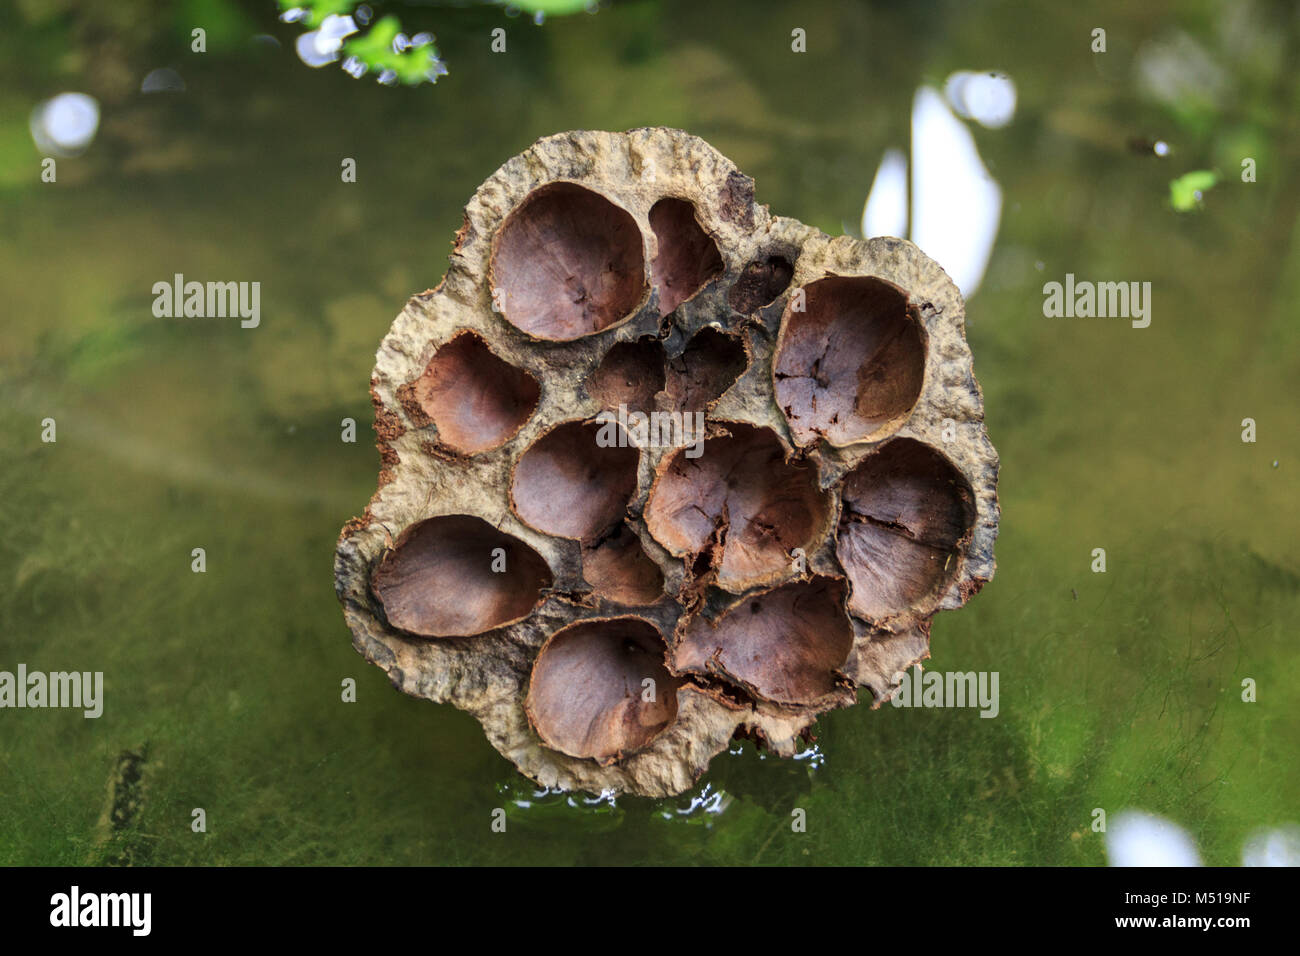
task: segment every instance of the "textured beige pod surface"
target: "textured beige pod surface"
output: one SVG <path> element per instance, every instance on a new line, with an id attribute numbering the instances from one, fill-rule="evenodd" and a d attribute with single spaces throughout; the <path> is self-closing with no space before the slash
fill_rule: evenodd
<path id="1" fill-rule="evenodd" d="M 982 398 L 964 333 L 964 301 L 941 267 L 904 239 L 831 237 L 754 202 L 754 183 L 706 142 L 681 131 L 656 127 L 622 133 L 575 131 L 544 138 L 504 164 L 470 199 L 442 284 L 410 299 L 378 349 L 371 385 L 382 465 L 378 488 L 362 515 L 344 526 L 335 557 L 336 588 L 357 649 L 405 693 L 458 707 L 477 718 L 491 743 L 523 773 L 545 786 L 666 796 L 688 790 L 735 735 L 752 737 L 782 756 L 792 755 L 820 712 L 854 704 L 862 687 L 875 707 L 898 691 L 897 675 L 928 656 L 930 621 L 938 610 L 958 608 L 994 574 L 998 459 L 985 431 Z M 642 448 L 625 521 L 664 578 L 663 596 L 649 605 L 627 606 L 611 600 L 583 578 L 583 542 L 542 532 L 520 519 L 510 494 L 514 466 L 535 441 L 561 423 L 591 421 L 602 409 L 586 385 L 612 346 L 654 336 L 671 361 L 701 329 L 716 328 L 744 343 L 747 368 L 708 409 L 710 442 L 738 422 L 772 430 L 790 461 L 814 469 L 829 509 L 802 563 L 746 594 L 727 593 L 657 541 L 645 524 L 647 497 L 673 448 Z M 846 518 L 841 483 L 862 462 L 904 438 L 919 442 L 954 470 L 970 512 L 963 534 L 952 546 L 940 582 L 901 611 L 868 617 L 842 608 L 854 636 L 829 693 L 795 707 L 768 699 L 724 673 L 678 675 L 675 718 L 639 747 L 601 759 L 571 756 L 547 745 L 525 706 L 538 654 L 551 636 L 577 621 L 635 617 L 649 622 L 662 634 L 669 669 L 690 615 L 714 616 L 780 584 L 823 578 L 847 580 L 837 553 L 837 530 Z M 827 440 L 799 446 L 774 395 L 773 360 L 784 325 L 797 316 L 800 291 L 827 277 L 872 277 L 902 290 L 923 344 L 919 394 L 909 408 L 866 440 L 834 448 Z M 528 334 L 509 321 L 511 301 L 492 294 L 508 282 L 492 272 L 501 226 L 536 190 L 558 183 L 577 184 L 629 214 L 639 231 L 644 275 L 628 316 L 571 341 L 551 341 Z M 409 529 L 434 516 L 471 515 L 528 546 L 545 561 L 551 576 L 530 612 L 470 637 L 419 636 L 391 625 L 371 578 Z M 496 357 L 531 376 L 540 386 L 535 406 L 517 431 L 490 450 L 465 455 L 447 446 L 411 391 L 444 345 L 467 331 L 475 333 Z M 722 269 L 665 317 L 652 268 L 661 251 L 650 210 L 666 196 L 691 203 L 698 227 L 716 246 Z M 773 261 L 781 264 L 772 301 L 744 293 Z M 432 587 L 456 588 L 456 581 L 433 578 Z M 890 534 L 914 534 L 901 523 Z"/>

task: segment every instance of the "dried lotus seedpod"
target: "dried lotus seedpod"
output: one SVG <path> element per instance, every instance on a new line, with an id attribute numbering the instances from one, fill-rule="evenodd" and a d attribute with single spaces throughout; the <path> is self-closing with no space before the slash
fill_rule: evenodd
<path id="1" fill-rule="evenodd" d="M 441 285 L 410 300 L 379 348 L 371 385 L 381 462 L 378 489 L 362 515 L 345 525 L 336 552 L 336 587 L 357 649 L 407 694 L 453 704 L 476 717 L 493 745 L 521 771 L 544 786 L 663 797 L 689 789 L 734 736 L 744 736 L 789 757 L 821 713 L 854 704 L 865 687 L 876 707 L 897 691 L 900 674 L 929 655 L 930 622 L 937 611 L 958 608 L 994 574 L 997 466 L 964 333 L 964 303 L 941 267 L 903 239 L 830 237 L 754 203 L 753 182 L 702 140 L 671 128 L 621 133 L 579 131 L 547 137 L 501 167 L 471 198 Z"/>

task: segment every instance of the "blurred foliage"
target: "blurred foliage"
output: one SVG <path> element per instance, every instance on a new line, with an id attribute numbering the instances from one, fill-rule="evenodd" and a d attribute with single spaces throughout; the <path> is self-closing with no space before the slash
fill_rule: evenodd
<path id="1" fill-rule="evenodd" d="M 404 31 L 401 20 L 394 14 L 388 14 L 372 24 L 373 6 L 384 7 L 382 0 L 366 4 L 358 0 L 278 0 L 285 21 L 300 22 L 315 29 L 328 28 L 332 18 L 351 18 L 349 25 L 358 31 L 343 43 L 343 68 L 356 78 L 373 71 L 384 85 L 399 83 L 409 86 L 432 82 L 448 72 L 427 29 L 409 38 Z M 562 16 L 596 8 L 595 0 L 521 0 L 502 5 L 510 12 L 524 11 L 533 14 L 534 21 L 540 24 L 547 15 Z"/>
<path id="2" fill-rule="evenodd" d="M 413 37 L 407 36 L 398 17 L 390 14 L 374 22 L 371 6 L 353 0 L 279 0 L 284 21 L 304 23 L 318 31 L 333 30 L 336 44 L 342 37 L 342 68 L 356 79 L 373 72 L 382 85 L 402 84 L 409 86 L 436 81 L 448 71 L 439 56 L 432 33 L 423 32 Z M 314 32 L 298 40 L 315 36 Z"/>
<path id="3" fill-rule="evenodd" d="M 1169 182 L 1170 200 L 1174 209 L 1181 212 L 1190 211 L 1201 207 L 1204 193 L 1214 186 L 1219 180 L 1219 174 L 1210 170 L 1191 171 Z"/>
<path id="4" fill-rule="evenodd" d="M 391 78 L 407 85 L 414 85 L 427 81 L 436 82 L 437 77 L 446 73 L 431 39 L 404 41 L 400 23 L 396 16 L 386 16 L 374 24 L 368 32 L 349 38 L 344 42 L 343 51 L 350 58 L 354 58 L 370 70 L 378 73 L 381 83 Z"/>
<path id="5" fill-rule="evenodd" d="M 327 17 L 351 15 L 357 8 L 363 5 L 361 0 L 277 0 L 282 12 L 302 11 L 301 22 L 310 27 L 320 27 Z"/>

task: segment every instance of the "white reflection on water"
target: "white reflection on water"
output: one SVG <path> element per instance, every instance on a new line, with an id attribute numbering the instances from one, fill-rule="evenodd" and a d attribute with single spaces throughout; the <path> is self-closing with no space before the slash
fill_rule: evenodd
<path id="1" fill-rule="evenodd" d="M 661 817 L 667 820 L 696 817 L 703 815 L 720 815 L 732 804 L 733 798 L 723 790 L 714 788 L 712 784 L 706 783 L 699 787 L 698 793 L 691 795 L 687 804 L 659 810 Z"/>
<path id="2" fill-rule="evenodd" d="M 864 208 L 862 223 L 862 236 L 867 237 L 882 236 L 905 237 L 907 233 L 908 213 L 907 159 L 901 150 L 891 149 L 886 151 L 874 180 Z"/>
<path id="3" fill-rule="evenodd" d="M 987 267 L 999 224 L 1002 200 L 1001 190 L 983 165 L 969 129 L 949 111 L 939 93 L 925 86 L 917 91 L 912 115 L 912 241 L 943 266 L 965 297 L 975 293 Z"/>
<path id="4" fill-rule="evenodd" d="M 67 157 L 78 155 L 90 145 L 97 132 L 100 116 L 99 104 L 93 97 L 82 93 L 62 93 L 37 106 L 30 117 L 30 132 L 37 146 L 44 154 Z"/>
<path id="5" fill-rule="evenodd" d="M 344 40 L 358 30 L 356 23 L 351 16 L 332 14 L 324 19 L 317 30 L 307 32 L 298 37 L 294 47 L 300 59 L 309 67 L 321 67 L 338 59 Z"/>
<path id="6" fill-rule="evenodd" d="M 295 49 L 298 56 L 303 63 L 310 67 L 317 68 L 327 65 L 337 59 L 337 53 L 331 54 L 323 54 L 318 51 L 317 42 L 319 35 L 317 31 L 310 31 L 299 36 L 295 42 Z"/>
<path id="7" fill-rule="evenodd" d="M 1014 116 L 1017 100 L 1015 83 L 1004 73 L 993 71 L 974 72 L 960 71 L 950 75 L 945 84 L 944 94 L 952 108 L 961 118 L 974 120 L 987 128 L 994 129 L 1006 126 Z"/>
<path id="8" fill-rule="evenodd" d="M 1140 811 L 1126 810 L 1115 815 L 1108 826 L 1105 841 L 1109 865 L 1117 867 L 1162 866 L 1167 867 L 1199 867 L 1201 863 L 1197 850 L 1189 835 L 1179 826 L 1163 818 Z"/>
<path id="9" fill-rule="evenodd" d="M 1300 826 L 1290 824 L 1278 829 L 1260 831 L 1252 835 L 1247 841 L 1243 851 L 1242 866 L 1277 867 L 1300 867 Z"/>
<path id="10" fill-rule="evenodd" d="M 921 87 L 915 96 L 912 116 L 911 241 L 941 264 L 966 298 L 977 290 L 987 267 L 1000 222 L 1002 191 L 983 164 L 970 131 L 950 110 L 941 95 L 931 87 Z M 897 149 L 885 153 L 863 210 L 862 236 L 892 235 L 906 238 L 908 195 L 905 159 Z"/>

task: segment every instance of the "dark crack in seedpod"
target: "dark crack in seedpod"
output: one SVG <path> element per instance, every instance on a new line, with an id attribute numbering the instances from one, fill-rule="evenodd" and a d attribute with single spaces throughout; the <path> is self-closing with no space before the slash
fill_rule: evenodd
<path id="1" fill-rule="evenodd" d="M 792 462 L 774 432 L 739 423 L 728 423 L 725 433 L 706 439 L 697 459 L 682 449 L 664 458 L 649 497 L 644 518 L 651 535 L 673 554 L 683 556 L 694 568 L 700 555 L 709 554 L 707 570 L 715 584 L 734 593 L 768 585 L 792 574 L 791 556 L 797 548 L 805 553 L 825 536 L 832 506 L 818 486 L 816 470 L 805 462 Z"/>
<path id="2" fill-rule="evenodd" d="M 362 514 L 345 525 L 335 557 L 336 586 L 356 647 L 407 694 L 457 706 L 477 718 L 490 742 L 524 774 L 547 787 L 669 796 L 690 788 L 733 737 L 749 737 L 780 756 L 793 756 L 822 712 L 854 704 L 862 687 L 876 707 L 897 691 L 902 673 L 928 655 L 932 615 L 959 607 L 994 575 L 997 467 L 965 338 L 963 300 L 940 266 L 903 239 L 831 237 L 754 202 L 754 183 L 702 140 L 678 130 L 658 128 L 616 133 L 577 131 L 544 138 L 504 164 L 471 198 L 442 283 L 410 300 L 379 348 L 371 385 L 381 457 L 379 488 Z M 600 415 L 621 411 L 647 416 L 602 433 Z"/>
<path id="3" fill-rule="evenodd" d="M 840 704 L 852 699 L 851 683 L 841 673 L 853 643 L 853 629 L 845 605 L 846 589 L 840 580 L 818 576 L 808 581 L 799 580 L 743 597 L 712 619 L 702 614 L 689 614 L 680 621 L 672 658 L 674 668 L 680 672 L 715 676 L 744 690 L 750 697 L 792 707 L 819 707 L 838 697 Z"/>

